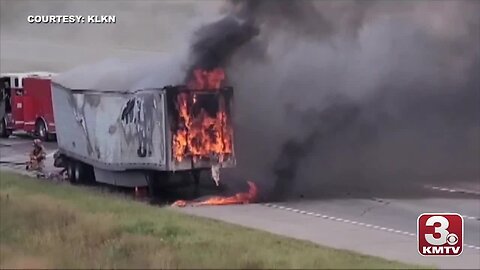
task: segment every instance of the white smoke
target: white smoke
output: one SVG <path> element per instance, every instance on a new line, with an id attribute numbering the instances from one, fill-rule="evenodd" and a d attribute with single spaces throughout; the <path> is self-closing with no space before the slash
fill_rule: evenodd
<path id="1" fill-rule="evenodd" d="M 147 58 L 123 59 L 107 59 L 95 64 L 90 64 L 81 66 L 60 74 L 55 77 L 54 81 L 70 88 L 79 89 L 92 89 L 102 91 L 131 91 L 146 88 L 160 88 L 167 85 L 180 83 L 184 74 L 181 57 L 175 55 L 161 54 L 153 55 Z"/>

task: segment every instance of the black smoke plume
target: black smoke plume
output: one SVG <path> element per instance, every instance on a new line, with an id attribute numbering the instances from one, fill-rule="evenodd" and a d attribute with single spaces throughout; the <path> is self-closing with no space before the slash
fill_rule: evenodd
<path id="1" fill-rule="evenodd" d="M 225 22 L 203 26 L 194 45 L 192 66 L 211 67 L 218 65 L 226 68 L 236 93 L 236 143 L 237 167 L 228 178 L 253 179 L 262 183 L 262 190 L 272 190 L 276 198 L 300 193 L 316 196 L 335 190 L 347 191 L 385 192 L 385 196 L 414 196 L 407 186 L 443 182 L 450 183 L 461 182 L 478 183 L 480 178 L 480 33 L 480 3 L 473 1 L 284 1 L 259 0 L 255 1 L 229 1 Z M 247 22 L 248 28 L 259 30 L 242 32 L 238 19 Z M 332 96 L 340 97 L 340 104 Z"/>
<path id="2" fill-rule="evenodd" d="M 273 171 L 276 180 L 272 193 L 269 197 L 276 200 L 284 200 L 293 186 L 292 180 L 296 179 L 299 170 L 305 159 L 314 152 L 317 143 L 326 137 L 333 136 L 349 126 L 357 118 L 360 109 L 353 104 L 345 103 L 336 103 L 324 110 L 318 111 L 314 109 L 307 110 L 306 112 L 294 112 L 291 114 L 300 113 L 302 118 L 303 129 L 297 132 L 307 135 L 303 138 L 293 137 L 285 141 L 281 147 L 280 152 L 274 163 Z M 292 116 L 298 119 L 298 116 Z"/>
<path id="3" fill-rule="evenodd" d="M 226 16 L 220 20 L 211 24 L 202 27 L 194 33 L 194 40 L 191 49 L 190 55 L 192 64 L 187 73 L 187 81 L 189 80 L 193 70 L 198 69 L 211 70 L 217 68 L 225 68 L 235 51 L 250 40 L 259 33 L 257 28 L 248 21 L 242 22 L 232 16 Z"/>

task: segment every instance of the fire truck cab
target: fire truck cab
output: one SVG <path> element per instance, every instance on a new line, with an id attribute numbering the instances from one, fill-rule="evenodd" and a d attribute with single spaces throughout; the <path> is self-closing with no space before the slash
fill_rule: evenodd
<path id="1" fill-rule="evenodd" d="M 48 141 L 54 139 L 55 131 L 55 124 L 52 106 L 51 87 L 51 77 L 56 74 L 43 72 L 32 72 L 30 73 L 9 73 L 1 74 L 0 79 L 0 137 L 7 138 L 15 131 L 20 130 L 33 135 L 44 141 Z"/>

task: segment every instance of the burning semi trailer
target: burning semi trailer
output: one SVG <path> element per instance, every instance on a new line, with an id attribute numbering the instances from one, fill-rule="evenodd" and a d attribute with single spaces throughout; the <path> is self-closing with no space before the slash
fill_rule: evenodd
<path id="1" fill-rule="evenodd" d="M 208 163 L 212 158 L 221 163 L 231 157 L 233 153 L 233 131 L 230 119 L 231 117 L 231 106 L 230 101 L 233 96 L 233 92 L 231 88 L 222 88 L 221 85 L 225 78 L 225 74 L 223 70 L 219 69 L 208 71 L 198 69 L 194 71 L 194 79 L 188 84 L 186 88 L 177 88 L 170 97 L 171 104 L 173 119 L 172 123 L 173 133 L 173 156 L 175 160 L 181 164 L 184 159 L 188 159 L 193 164 L 201 163 L 206 160 Z"/>
<path id="2" fill-rule="evenodd" d="M 259 34 L 259 29 L 251 22 L 227 16 L 218 21 L 202 26 L 194 34 L 189 54 L 189 66 L 183 85 L 167 86 L 155 89 L 144 89 L 133 91 L 107 91 L 103 89 L 71 89 L 54 82 L 52 92 L 54 113 L 57 124 L 57 137 L 61 160 L 66 160 L 65 165 L 72 182 L 79 182 L 85 179 L 93 179 L 100 182 L 121 186 L 134 187 L 148 186 L 152 195 L 177 175 L 186 180 L 191 179 L 198 184 L 201 171 L 210 171 L 218 186 L 220 168 L 232 167 L 236 166 L 234 143 L 234 129 L 232 121 L 233 103 L 234 96 L 232 87 L 227 86 L 228 79 L 224 71 L 228 65 L 229 60 L 240 47 Z M 214 197 L 196 205 L 211 204 L 225 204 L 253 202 L 257 195 L 257 188 L 253 182 L 248 182 L 250 188 L 247 193 L 239 193 L 231 197 Z M 186 205 L 190 203 L 180 201 L 178 205 Z"/>
<path id="3" fill-rule="evenodd" d="M 143 89 L 132 91 L 114 91 L 98 89 L 71 89 L 52 81 L 52 94 L 54 114 L 57 122 L 57 137 L 60 156 L 72 183 L 95 181 L 119 186 L 134 187 L 148 186 L 152 196 L 176 175 L 187 181 L 193 180 L 197 185 L 202 171 L 210 171 L 218 186 L 219 168 L 235 167 L 234 136 L 232 118 L 233 88 L 225 86 L 226 74 L 221 68 L 211 70 L 195 69 L 186 85 L 167 86 L 155 89 Z"/>

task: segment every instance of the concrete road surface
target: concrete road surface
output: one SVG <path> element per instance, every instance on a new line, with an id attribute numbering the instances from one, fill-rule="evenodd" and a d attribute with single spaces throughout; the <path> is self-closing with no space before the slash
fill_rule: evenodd
<path id="1" fill-rule="evenodd" d="M 435 266 L 443 268 L 463 268 L 480 269 L 480 189 L 477 185 L 457 183 L 449 186 L 424 186 L 425 196 L 406 198 L 369 198 L 337 197 L 333 199 L 321 199 L 299 200 L 280 203 L 257 204 L 233 206 L 196 207 L 178 208 L 181 212 L 220 220 L 295 238 L 311 241 L 323 245 L 410 263 Z M 465 244 L 463 254 L 458 257 L 446 258 L 423 257 L 417 253 L 416 224 L 418 215 L 424 212 L 457 212 L 464 216 L 465 226 Z M 0 167 L 21 170 L 24 166 L 17 166 L 7 163 L 25 161 L 31 146 L 31 138 L 24 136 L 15 136 L 9 139 L 0 139 Z M 46 167 L 53 168 L 51 159 L 56 147 L 55 143 L 45 143 L 50 158 Z"/>

